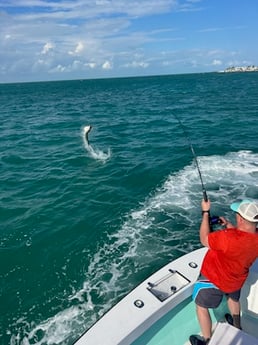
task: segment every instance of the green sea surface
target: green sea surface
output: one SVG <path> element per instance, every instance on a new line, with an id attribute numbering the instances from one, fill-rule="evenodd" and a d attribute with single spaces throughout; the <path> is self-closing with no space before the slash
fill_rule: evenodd
<path id="1" fill-rule="evenodd" d="M 212 207 L 212 213 L 234 219 L 229 208 L 231 201 L 247 197 L 258 199 L 258 73 L 210 73 L 200 74 L 35 83 L 0 84 L 0 165 L 1 169 L 0 220 L 0 343 L 5 345 L 52 344 L 71 344 L 114 304 L 149 275 L 170 261 L 200 246 L 198 235 L 202 194 L 199 176 L 189 144 L 189 138 L 193 146 Z M 87 125 L 94 126 L 89 134 L 90 146 L 86 142 L 82 127 Z M 176 116 L 183 123 L 185 133 L 177 120 Z"/>

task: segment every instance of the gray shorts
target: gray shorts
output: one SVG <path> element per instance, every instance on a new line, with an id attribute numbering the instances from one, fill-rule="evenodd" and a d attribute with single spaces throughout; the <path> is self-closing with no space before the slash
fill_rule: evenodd
<path id="1" fill-rule="evenodd" d="M 193 295 L 193 299 L 197 305 L 198 305 L 205 308 L 217 308 L 221 302 L 224 295 L 228 298 L 230 298 L 237 302 L 238 301 L 239 301 L 241 289 L 238 290 L 231 293 L 226 293 L 217 288 L 214 284 L 207 280 L 200 280 L 195 283 L 194 288 Z"/>

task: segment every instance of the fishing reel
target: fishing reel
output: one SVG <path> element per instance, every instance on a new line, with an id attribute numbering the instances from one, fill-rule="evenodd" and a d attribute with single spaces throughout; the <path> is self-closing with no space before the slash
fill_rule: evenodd
<path id="1" fill-rule="evenodd" d="M 216 229 L 216 225 L 218 225 L 222 224 L 222 221 L 219 216 L 210 216 L 209 219 L 209 224 L 211 233 L 214 229 L 215 231 L 214 227 L 214 225 Z"/>
<path id="2" fill-rule="evenodd" d="M 219 216 L 210 216 L 209 221 L 209 222 L 211 226 L 214 225 L 222 224 L 222 221 Z"/>

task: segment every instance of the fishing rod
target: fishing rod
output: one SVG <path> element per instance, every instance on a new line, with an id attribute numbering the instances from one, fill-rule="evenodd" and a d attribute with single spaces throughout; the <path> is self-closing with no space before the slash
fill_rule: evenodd
<path id="1" fill-rule="evenodd" d="M 173 115 L 178 122 L 183 131 L 184 134 L 188 142 L 194 159 L 196 167 L 197 167 L 198 172 L 201 183 L 202 189 L 203 197 L 206 202 L 208 201 L 208 198 L 206 190 L 204 186 L 204 185 L 201 173 L 198 162 L 197 157 L 194 150 L 190 139 L 189 136 L 188 136 L 184 126 L 180 120 L 177 116 L 178 115 L 173 114 Z"/>

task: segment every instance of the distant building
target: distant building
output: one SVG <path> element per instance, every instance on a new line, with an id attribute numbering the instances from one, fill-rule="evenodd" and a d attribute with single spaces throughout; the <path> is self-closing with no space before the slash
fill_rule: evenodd
<path id="1" fill-rule="evenodd" d="M 223 72 L 227 73 L 238 72 L 258 72 L 258 67 L 253 65 L 251 66 L 238 66 L 236 67 L 234 66 L 226 68 Z"/>

